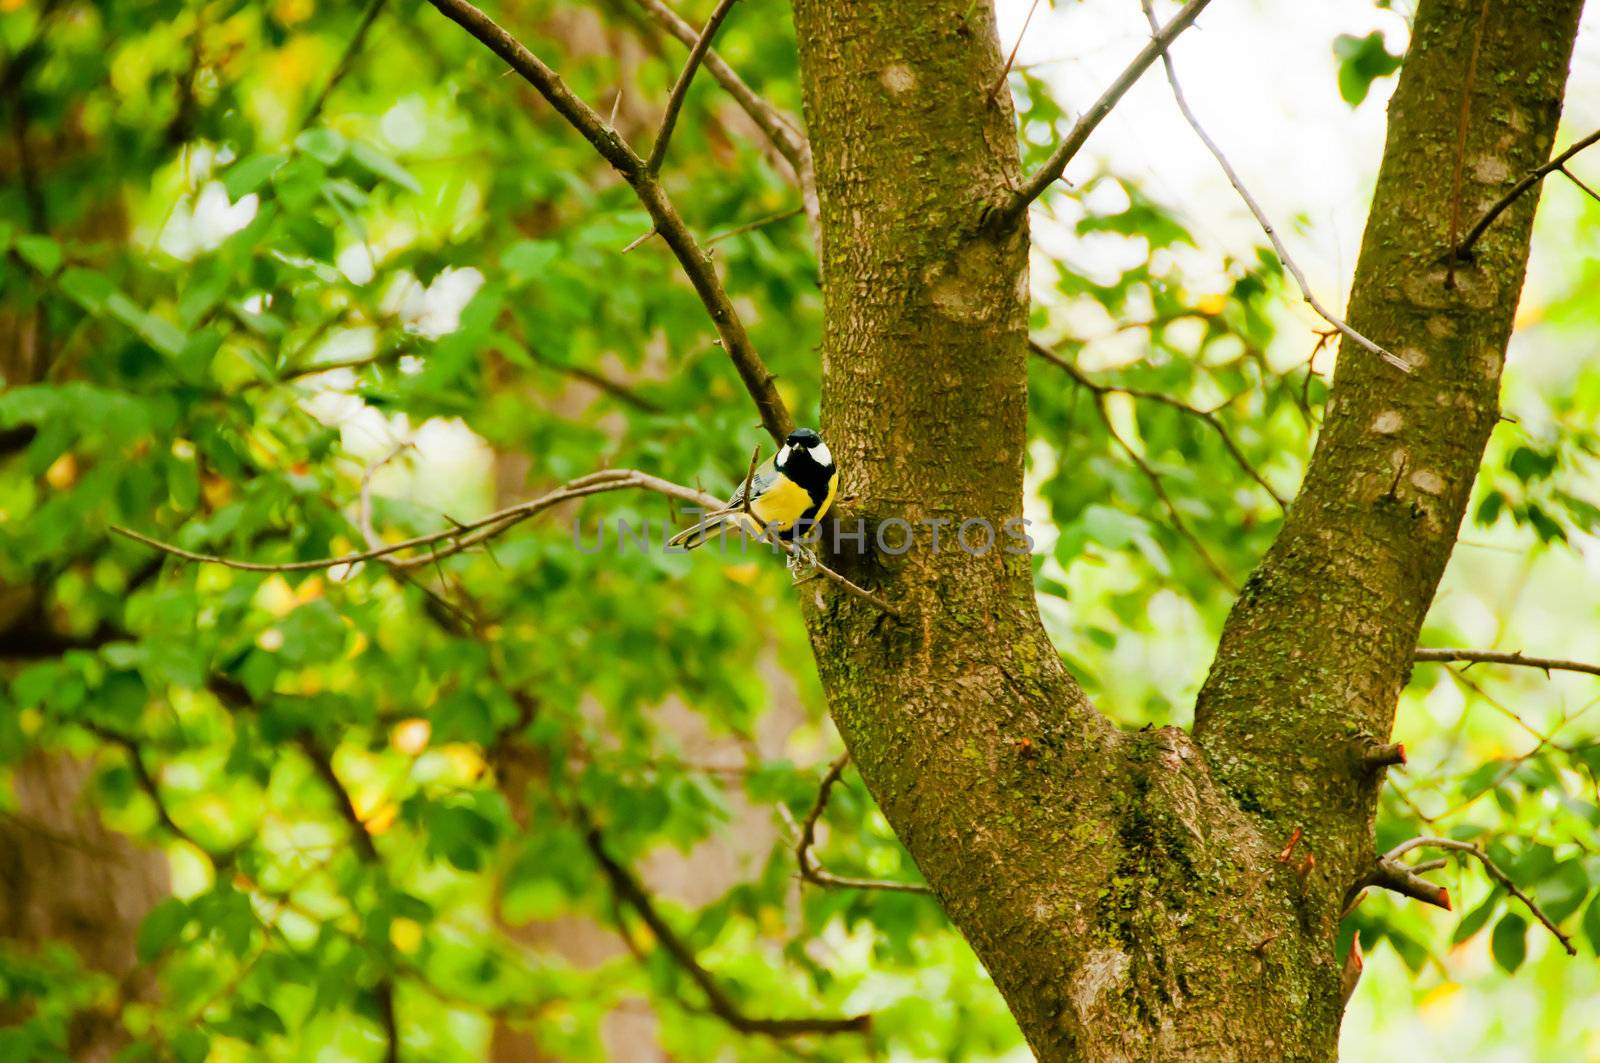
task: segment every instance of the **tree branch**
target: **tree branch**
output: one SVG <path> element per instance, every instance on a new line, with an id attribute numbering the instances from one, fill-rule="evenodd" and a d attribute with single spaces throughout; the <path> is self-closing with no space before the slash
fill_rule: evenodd
<path id="1" fill-rule="evenodd" d="M 1529 895 L 1522 891 L 1510 877 L 1494 862 L 1482 848 L 1473 843 L 1438 837 L 1416 837 L 1400 844 L 1380 858 L 1380 864 L 1393 863 L 1405 853 L 1420 847 L 1440 848 L 1468 855 L 1479 861 L 1491 878 L 1527 907 L 1530 913 L 1554 935 L 1569 955 L 1577 956 L 1577 950 L 1571 941 Z"/>
<path id="2" fill-rule="evenodd" d="M 178 824 L 172 815 L 160 791 L 158 782 L 145 764 L 137 741 L 130 737 L 92 723 L 84 726 L 95 736 L 122 749 L 127 755 L 135 782 L 153 804 L 159 821 L 168 832 L 206 855 L 217 869 L 231 867 L 238 855 L 238 850 L 215 852 L 199 842 L 189 831 Z"/>
<path id="3" fill-rule="evenodd" d="M 670 94 L 652 150 L 645 164 L 646 172 L 652 176 L 658 174 L 665 157 L 676 122 L 695 74 L 707 52 L 716 33 L 738 0 L 720 0 L 692 47 L 685 64 Z"/>
<path id="4" fill-rule="evenodd" d="M 1179 83 L 1171 57 L 1163 50 L 1161 57 L 1174 100 L 1186 121 L 1216 160 L 1231 184 L 1248 208 L 1271 243 L 1277 256 L 1292 276 L 1306 301 L 1314 311 L 1348 339 L 1405 373 L 1413 372 L 1410 364 L 1372 341 L 1326 309 L 1313 293 L 1303 272 L 1293 259 L 1259 204 L 1248 190 L 1218 145 L 1206 132 L 1189 106 Z M 1155 33 L 1160 32 L 1150 0 L 1141 1 L 1148 22 Z"/>
<path id="5" fill-rule="evenodd" d="M 1200 420 L 1217 433 L 1228 453 L 1239 467 L 1267 492 L 1281 510 L 1288 510 L 1288 501 L 1279 494 L 1247 458 L 1215 411 L 1200 409 L 1164 393 L 1098 382 L 1089 377 L 1074 364 L 1039 341 L 1030 338 L 1030 351 L 1037 357 L 1063 370 L 1079 385 L 1097 394 L 1124 394 L 1138 400 L 1158 403 Z"/>
<path id="6" fill-rule="evenodd" d="M 690 947 L 667 922 L 634 875 L 608 853 L 599 830 L 581 810 L 579 816 L 586 845 L 608 881 L 616 898 L 635 912 L 651 931 L 657 941 L 704 994 L 710 1012 L 738 1032 L 781 1038 L 810 1034 L 863 1033 L 870 1029 L 871 1014 L 838 1019 L 822 1018 L 774 1019 L 748 1016 L 722 985 L 700 962 Z"/>
<path id="7" fill-rule="evenodd" d="M 392 567 L 404 569 L 425 565 L 471 548 L 560 503 L 596 494 L 637 487 L 710 508 L 720 507 L 720 502 L 711 496 L 635 470 L 604 470 L 572 481 L 540 497 L 509 506 L 480 519 L 398 542 L 334 557 L 279 563 L 256 562 L 190 551 L 118 525 L 110 526 L 114 533 L 176 557 L 193 562 L 218 564 L 237 570 L 278 573 L 316 570 L 386 558 Z M 448 540 L 455 540 L 445 548 L 409 558 L 392 558 L 396 553 Z"/>
<path id="8" fill-rule="evenodd" d="M 1600 665 L 1571 660 L 1527 656 L 1519 651 L 1500 651 L 1453 648 L 1418 648 L 1412 657 L 1416 661 L 1426 663 L 1447 663 L 1456 662 L 1501 664 L 1537 668 L 1547 673 L 1558 670 L 1600 676 Z"/>
<path id="9" fill-rule="evenodd" d="M 1018 221 L 1029 205 L 1063 175 L 1066 166 L 1101 122 L 1156 59 L 1163 54 L 1177 36 L 1191 25 L 1211 0 L 1189 0 L 1167 25 L 1159 29 L 1151 40 L 1101 96 L 1077 121 L 1066 136 L 1039 169 L 998 213 L 995 220 L 1003 227 Z"/>
<path id="10" fill-rule="evenodd" d="M 577 130 L 632 188 L 652 219 L 654 229 L 672 250 L 712 320 L 722 344 L 761 415 L 762 426 L 780 444 L 792 429 L 793 420 L 775 385 L 775 379 L 759 357 L 707 253 L 699 246 L 647 164 L 612 127 L 565 86 L 559 76 L 498 24 L 466 0 L 429 0 L 430 4 L 494 52 L 530 84 Z"/>
<path id="11" fill-rule="evenodd" d="M 302 734 L 299 744 L 317 776 L 333 797 L 336 810 L 349 827 L 356 852 L 361 862 L 386 874 L 385 866 L 347 788 L 343 785 L 332 765 L 330 753 L 311 734 Z M 374 990 L 380 1018 L 386 1037 L 385 1063 L 398 1063 L 400 1040 L 394 1000 L 394 985 L 392 973 L 385 969 L 379 974 Z"/>
<path id="12" fill-rule="evenodd" d="M 1584 149 L 1600 141 L 1600 129 L 1572 144 L 1566 151 L 1530 172 L 1487 209 L 1454 250 L 1454 258 L 1459 261 L 1468 259 L 1475 244 L 1492 223 L 1517 199 L 1536 185 L 1552 172 L 1561 171 L 1565 173 L 1565 163 Z M 1587 186 L 1573 176 L 1572 180 L 1587 191 Z"/>
<path id="13" fill-rule="evenodd" d="M 1104 392 L 1096 392 L 1092 395 L 1094 408 L 1112 439 L 1151 485 L 1153 491 L 1168 513 L 1173 530 L 1188 543 L 1211 573 L 1230 591 L 1237 591 L 1237 584 L 1231 576 L 1215 559 L 1185 521 L 1161 480 L 1160 476 L 1144 457 L 1117 431 L 1106 408 Z"/>
<path id="14" fill-rule="evenodd" d="M 849 759 L 847 751 L 835 758 L 820 783 L 815 802 L 800 827 L 800 838 L 796 848 L 796 856 L 800 877 L 805 881 L 824 887 L 891 891 L 922 894 L 931 894 L 931 890 L 924 884 L 855 878 L 835 875 L 823 868 L 811 855 L 817 824 L 826 807 L 832 787 L 838 782 Z"/>
<path id="15" fill-rule="evenodd" d="M 815 224 L 818 214 L 810 146 L 794 121 L 752 90 L 715 51 L 708 50 L 703 60 L 705 68 L 768 139 L 778 153 L 793 169 L 802 189 L 807 211 Z M 661 29 L 692 48 L 700 38 L 695 29 L 660 0 L 635 0 L 638 4 Z"/>

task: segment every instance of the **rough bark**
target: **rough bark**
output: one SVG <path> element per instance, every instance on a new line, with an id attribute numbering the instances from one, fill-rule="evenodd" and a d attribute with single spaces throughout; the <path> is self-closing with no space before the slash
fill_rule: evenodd
<path id="1" fill-rule="evenodd" d="M 825 317 L 823 427 L 856 502 L 844 521 L 910 521 L 917 547 L 901 555 L 840 541 L 831 560 L 854 580 L 882 588 L 900 608 L 892 618 L 815 580 L 804 592 L 808 624 L 831 710 L 865 780 L 954 923 L 975 947 L 1040 1059 L 1333 1059 L 1341 1007 L 1340 971 L 1332 953 L 1335 905 L 1369 850 L 1375 779 L 1355 776 L 1349 747 L 1358 730 L 1384 736 L 1419 624 L 1443 566 L 1494 411 L 1495 387 L 1525 260 L 1531 199 L 1445 284 L 1453 153 L 1479 0 L 1424 0 L 1399 90 L 1352 310 L 1352 324 L 1415 362 L 1409 378 L 1354 350 L 1341 363 L 1324 440 L 1285 533 L 1235 611 L 1202 706 L 1199 743 L 1177 729 L 1123 734 L 1090 706 L 1041 630 L 1026 558 L 995 549 L 980 557 L 952 547 L 961 521 L 981 517 L 997 528 L 1020 514 L 1026 410 L 1027 235 L 982 222 L 1020 181 L 1009 100 L 990 96 L 1002 66 L 989 5 L 960 0 L 898 5 L 795 0 L 805 104 L 821 205 Z M 1546 0 L 1489 12 L 1471 92 L 1461 219 L 1550 149 L 1579 2 Z M 1317 863 L 1277 859 L 1294 827 L 1303 825 Z M 1373 433 L 1372 423 L 1389 408 L 1402 419 L 1393 431 Z M 940 551 L 922 522 L 941 520 Z"/>
<path id="2" fill-rule="evenodd" d="M 1386 149 L 1350 296 L 1350 323 L 1412 364 L 1404 374 L 1344 343 L 1319 444 L 1282 532 L 1232 609 L 1211 674 L 1198 697 L 1195 734 L 1230 794 L 1284 831 L 1301 826 L 1328 887 L 1344 888 L 1369 864 L 1378 782 L 1355 755 L 1366 741 L 1387 739 L 1423 621 L 1452 550 L 1487 439 L 1499 416 L 1499 382 L 1526 266 L 1537 188 L 1520 198 L 1488 231 L 1469 262 L 1453 262 L 1450 251 L 1481 213 L 1526 172 L 1546 161 L 1552 149 L 1582 1 L 1556 0 L 1514 5 L 1467 0 L 1438 0 L 1420 4 L 1403 73 L 1390 106 Z"/>

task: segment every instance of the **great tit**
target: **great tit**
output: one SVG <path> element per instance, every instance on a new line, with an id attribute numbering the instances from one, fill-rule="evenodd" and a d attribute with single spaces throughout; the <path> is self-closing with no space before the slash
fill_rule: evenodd
<path id="1" fill-rule="evenodd" d="M 759 466 L 749 478 L 750 498 L 747 515 L 743 481 L 724 507 L 707 514 L 700 522 L 673 537 L 667 545 L 692 550 L 727 530 L 741 528 L 753 536 L 760 536 L 764 527 L 785 541 L 794 537 L 797 527 L 803 537 L 826 513 L 836 497 L 838 476 L 831 452 L 815 430 L 800 427 L 791 432 L 775 456 Z"/>

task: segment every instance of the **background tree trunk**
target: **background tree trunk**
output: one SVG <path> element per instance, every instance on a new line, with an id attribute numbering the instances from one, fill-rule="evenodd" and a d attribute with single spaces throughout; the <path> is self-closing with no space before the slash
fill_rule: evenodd
<path id="1" fill-rule="evenodd" d="M 1028 559 L 997 548 L 979 557 L 954 547 L 960 522 L 981 517 L 997 529 L 1020 514 L 1026 413 L 1027 235 L 984 226 L 986 211 L 1020 182 L 1012 118 L 990 6 L 957 0 L 913 6 L 796 1 L 795 17 L 821 210 L 826 306 L 823 427 L 857 502 L 842 518 L 916 525 L 916 548 L 897 557 L 882 549 L 840 550 L 833 562 L 855 580 L 884 587 L 902 614 L 891 618 L 814 580 L 804 592 L 814 649 L 834 717 L 875 797 L 951 916 L 987 966 L 1041 1059 L 1332 1059 L 1342 1003 L 1333 940 L 1341 896 L 1369 860 L 1376 779 L 1357 773 L 1351 749 L 1357 731 L 1386 736 L 1419 626 L 1448 555 L 1494 413 L 1498 376 L 1525 265 L 1532 196 L 1502 221 L 1474 263 L 1447 270 L 1448 235 L 1551 148 L 1580 2 L 1561 0 L 1512 7 L 1465 0 L 1424 0 L 1392 112 L 1389 140 L 1355 289 L 1352 323 L 1414 364 L 1408 377 L 1355 349 L 1342 359 L 1317 457 L 1285 531 L 1236 608 L 1200 706 L 1199 744 L 1177 729 L 1125 735 L 1096 712 L 1061 665 L 1037 618 Z M 1304 876 L 1274 858 L 1298 825 L 1319 862 Z M 882 539 L 897 549 L 904 531 L 896 525 Z M 943 521 L 938 552 L 926 521 Z"/>

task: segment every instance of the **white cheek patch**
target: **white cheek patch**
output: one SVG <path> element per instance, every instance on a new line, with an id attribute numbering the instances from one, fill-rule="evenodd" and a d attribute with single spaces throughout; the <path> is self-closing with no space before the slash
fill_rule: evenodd
<path id="1" fill-rule="evenodd" d="M 786 465 L 790 457 L 792 449 L 787 443 L 780 450 L 776 456 L 774 465 L 781 468 Z"/>
<path id="2" fill-rule="evenodd" d="M 824 442 L 819 441 L 811 449 L 812 457 L 821 465 L 825 467 L 833 463 L 833 459 L 830 451 Z"/>

